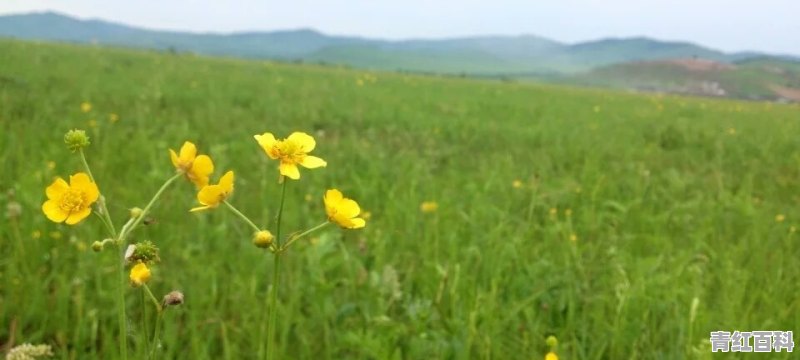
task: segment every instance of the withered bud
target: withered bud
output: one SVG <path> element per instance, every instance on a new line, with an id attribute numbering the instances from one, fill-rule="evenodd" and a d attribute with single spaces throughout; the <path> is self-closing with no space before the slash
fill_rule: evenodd
<path id="1" fill-rule="evenodd" d="M 171 292 L 164 296 L 163 301 L 163 306 L 175 306 L 183 304 L 184 300 L 184 294 L 181 292 L 176 290 Z"/>
<path id="2" fill-rule="evenodd" d="M 11 219 L 15 219 L 19 217 L 22 213 L 22 208 L 20 204 L 18 202 L 14 201 L 10 201 L 7 205 L 6 209 L 6 213 L 7 217 Z"/>

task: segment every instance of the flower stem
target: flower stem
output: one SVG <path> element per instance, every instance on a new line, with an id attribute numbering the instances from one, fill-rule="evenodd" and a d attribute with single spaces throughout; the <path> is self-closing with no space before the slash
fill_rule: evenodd
<path id="1" fill-rule="evenodd" d="M 275 330 L 277 315 L 277 296 L 279 281 L 279 276 L 281 253 L 279 252 L 274 252 L 273 277 L 269 300 L 270 301 L 268 310 L 267 346 L 266 359 L 273 359 L 273 356 L 275 344 Z M 282 216 L 284 205 L 286 189 L 286 181 L 285 178 L 282 187 L 281 198 L 277 216 L 276 235 L 275 239 L 277 248 L 280 249 L 281 245 L 280 241 L 281 231 Z"/>
<path id="2" fill-rule="evenodd" d="M 163 318 L 163 309 L 160 311 L 158 311 L 157 316 L 153 338 L 152 343 L 152 348 L 150 352 L 150 358 L 156 359 L 156 352 L 158 348 L 159 338 L 160 329 Z"/>
<path id="3" fill-rule="evenodd" d="M 122 243 L 118 243 L 118 250 L 116 260 L 118 267 L 118 301 L 119 333 L 119 342 L 121 357 L 123 360 L 127 360 L 127 333 L 125 295 L 125 287 L 126 283 L 125 279 L 124 258 L 124 246 Z"/>
<path id="4" fill-rule="evenodd" d="M 235 213 L 237 215 L 243 220 L 251 227 L 257 232 L 262 230 L 257 227 L 252 220 L 251 220 L 227 201 L 223 201 L 231 211 Z"/>
<path id="5" fill-rule="evenodd" d="M 142 318 L 142 325 L 141 336 L 143 345 L 142 348 L 142 352 L 146 354 L 146 353 L 150 347 L 148 343 L 147 319 L 146 298 L 145 300 L 146 295 L 144 289 L 141 293 Z"/>
<path id="6" fill-rule="evenodd" d="M 183 174 L 178 173 L 172 177 L 165 182 L 142 211 L 141 215 L 138 216 L 130 226 L 126 228 L 124 232 L 121 232 L 119 237 L 124 243 L 124 240 L 130 232 L 134 230 L 143 220 L 146 216 L 151 208 L 158 199 L 167 188 L 177 179 Z"/>
<path id="7" fill-rule="evenodd" d="M 101 196 L 98 202 L 102 215 L 105 219 L 105 224 L 111 229 L 109 229 L 113 238 L 117 238 L 117 233 L 106 206 L 104 195 L 103 197 L 101 192 Z M 80 157 L 86 171 L 90 178 L 92 182 L 97 183 L 94 178 L 88 163 L 85 156 L 83 149 L 79 150 Z"/>
<path id="8" fill-rule="evenodd" d="M 146 339 L 147 337 L 147 331 L 142 332 L 145 339 L 145 350 L 147 358 L 155 358 L 155 353 L 159 339 L 159 332 L 161 324 L 164 308 L 161 303 L 160 304 L 153 294 L 151 290 L 146 284 L 142 284 L 143 289 L 142 298 L 144 302 L 145 293 L 153 303 L 156 309 L 157 317 L 155 325 L 153 338 L 151 344 L 148 344 Z M 143 320 L 143 329 L 146 329 L 146 326 Z"/>
<path id="9" fill-rule="evenodd" d="M 280 248 L 279 252 L 282 252 L 288 249 L 291 244 L 295 241 L 300 239 L 311 233 L 320 229 L 324 227 L 330 223 L 328 220 L 314 227 L 299 234 L 290 236 L 285 244 Z"/>

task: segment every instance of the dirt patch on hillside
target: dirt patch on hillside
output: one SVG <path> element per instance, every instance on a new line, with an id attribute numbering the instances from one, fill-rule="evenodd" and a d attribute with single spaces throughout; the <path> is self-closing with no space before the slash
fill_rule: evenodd
<path id="1" fill-rule="evenodd" d="M 800 102 L 800 89 L 790 88 L 772 84 L 769 87 L 773 92 L 781 97 L 792 101 L 796 101 Z"/>
<path id="2" fill-rule="evenodd" d="M 730 64 L 704 59 L 673 59 L 671 60 L 664 60 L 663 63 L 671 64 L 680 66 L 688 70 L 700 72 L 705 71 L 725 71 L 734 70 L 736 67 Z"/>

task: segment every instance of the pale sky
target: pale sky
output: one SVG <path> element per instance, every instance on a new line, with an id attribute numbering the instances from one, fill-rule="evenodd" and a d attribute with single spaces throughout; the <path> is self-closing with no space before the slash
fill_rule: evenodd
<path id="1" fill-rule="evenodd" d="M 311 28 L 333 35 L 356 35 L 382 39 L 438 38 L 479 35 L 509 35 L 532 34 L 570 43 L 609 37 L 646 36 L 663 40 L 684 40 L 726 51 L 752 50 L 800 55 L 800 0 L 483 0 L 327 0 L 323 1 L 297 0 L 280 1 L 266 0 L 126 0 L 0 0 L 0 14 L 52 10 L 83 18 L 94 18 L 154 29 L 205 32 L 265 31 L 304 28 Z"/>

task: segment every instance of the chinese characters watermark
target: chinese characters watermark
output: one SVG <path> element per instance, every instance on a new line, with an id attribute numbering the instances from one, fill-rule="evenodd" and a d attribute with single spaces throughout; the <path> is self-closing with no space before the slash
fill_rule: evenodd
<path id="1" fill-rule="evenodd" d="M 710 333 L 710 341 L 713 352 L 783 352 L 781 351 L 793 352 L 794 346 L 793 335 L 793 331 L 736 331 L 732 332 L 724 331 L 715 331 Z"/>

